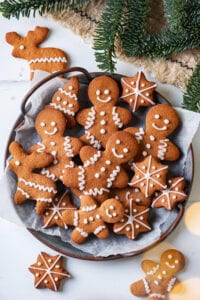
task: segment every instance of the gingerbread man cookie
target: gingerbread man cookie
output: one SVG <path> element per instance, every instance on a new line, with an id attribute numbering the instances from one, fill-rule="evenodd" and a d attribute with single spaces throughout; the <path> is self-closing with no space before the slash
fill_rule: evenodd
<path id="1" fill-rule="evenodd" d="M 150 155 L 149 155 L 142 161 L 137 163 L 133 163 L 132 167 L 135 173 L 129 185 L 135 187 L 140 188 L 143 194 L 144 192 L 145 197 L 149 197 L 150 196 L 156 191 L 167 188 L 166 181 L 166 177 L 168 170 L 168 166 L 166 165 L 160 164 L 157 159 L 156 159 Z"/>
<path id="2" fill-rule="evenodd" d="M 47 167 L 53 161 L 53 157 L 46 153 L 38 153 L 26 154 L 20 144 L 15 141 L 9 145 L 9 150 L 13 158 L 9 162 L 8 166 L 17 176 L 18 180 L 17 185 L 17 189 L 14 198 L 15 204 L 20 204 L 26 200 L 31 199 L 37 201 L 36 206 L 36 214 L 42 214 L 46 208 L 49 202 L 51 203 L 57 192 L 55 183 L 51 179 L 39 174 L 34 173 L 33 171 L 40 168 Z"/>
<path id="3" fill-rule="evenodd" d="M 127 128 L 125 130 L 133 134 L 137 139 L 141 149 L 140 154 L 137 159 L 141 159 L 148 155 L 152 155 L 162 160 L 170 161 L 174 161 L 178 159 L 180 155 L 180 151 L 174 143 L 172 143 L 168 137 L 177 127 L 179 123 L 179 118 L 177 112 L 170 106 L 166 104 L 158 104 L 150 109 L 146 117 L 146 129 L 133 127 Z"/>
<path id="4" fill-rule="evenodd" d="M 79 210 L 73 211 L 68 211 L 64 212 L 62 216 L 63 220 L 66 224 L 74 226 L 76 228 L 72 232 L 71 238 L 73 242 L 80 244 L 84 242 L 87 237 L 91 234 L 95 234 L 98 238 L 103 239 L 107 238 L 109 235 L 109 230 L 105 223 L 105 222 L 110 223 L 114 223 L 120 220 L 124 214 L 124 210 L 123 206 L 120 202 L 115 199 L 108 199 L 102 203 L 100 207 L 98 207 L 97 202 L 90 196 L 81 196 L 80 201 L 81 199 L 81 205 Z"/>
<path id="5" fill-rule="evenodd" d="M 35 127 L 38 134 L 42 139 L 38 144 L 31 147 L 28 151 L 36 151 L 39 153 L 44 151 L 54 156 L 53 164 L 47 168 L 44 168 L 40 173 L 55 181 L 59 179 L 62 180 L 63 170 L 69 167 L 74 167 L 73 157 L 78 154 L 82 146 L 82 142 L 77 138 L 72 137 L 68 136 L 63 136 L 65 131 L 67 122 L 63 113 L 57 110 L 50 106 L 46 106 L 37 116 L 35 122 Z"/>
<path id="6" fill-rule="evenodd" d="M 134 112 L 141 106 L 145 107 L 150 106 L 155 104 L 153 94 L 155 90 L 156 86 L 156 82 L 151 82 L 146 79 L 144 73 L 140 71 L 136 73 L 133 77 L 122 77 L 121 80 L 122 89 L 122 94 L 121 99 L 128 103 Z"/>
<path id="7" fill-rule="evenodd" d="M 148 300 L 162 299 L 166 299 L 166 294 L 170 292 L 174 287 L 177 280 L 175 274 L 183 269 L 185 265 L 185 259 L 182 253 L 174 249 L 169 249 L 164 252 L 161 256 L 160 263 L 155 262 L 150 260 L 144 260 L 141 265 L 142 268 L 146 275 L 145 278 L 131 284 L 130 288 L 131 292 L 134 296 L 144 296 L 148 295 Z"/>
<path id="8" fill-rule="evenodd" d="M 138 149 L 138 144 L 135 138 L 130 133 L 121 131 L 112 134 L 107 142 L 105 151 L 101 151 L 94 148 L 90 146 L 83 146 L 80 152 L 80 157 L 84 165 L 73 168 L 67 168 L 63 179 L 64 184 L 72 188 L 76 188 L 78 195 L 84 194 L 93 196 L 97 201 L 101 202 L 108 198 L 111 187 L 115 187 L 122 188 L 127 186 L 128 182 L 128 176 L 127 174 L 121 165 L 127 162 L 135 157 L 137 153 Z"/>
<path id="9" fill-rule="evenodd" d="M 115 105 L 118 100 L 119 96 L 119 88 L 115 80 L 107 76 L 101 76 L 93 79 L 90 83 L 88 87 L 88 95 L 90 100 L 94 106 L 90 108 L 84 109 L 77 114 L 76 119 L 79 124 L 85 127 L 85 134 L 80 138 L 84 143 L 91 145 L 98 149 L 102 146 L 105 148 L 107 141 L 111 134 L 117 131 L 125 125 L 129 123 L 132 117 L 131 112 L 124 108 Z"/>
<path id="10" fill-rule="evenodd" d="M 38 256 L 36 262 L 29 267 L 29 271 L 33 274 L 35 279 L 34 284 L 35 288 L 45 288 L 45 287 L 54 291 L 57 291 L 60 285 L 61 280 L 71 277 L 69 273 L 63 268 L 63 256 L 59 255 L 52 256 L 44 252 L 41 252 Z"/>
<path id="11" fill-rule="evenodd" d="M 78 77 L 72 77 L 64 86 L 63 88 L 60 87 L 53 96 L 50 106 L 51 106 L 60 111 L 63 112 L 68 121 L 67 123 L 69 128 L 73 128 L 76 124 L 75 117 L 76 112 L 78 112 L 79 108 L 79 104 L 77 94 L 78 96 L 79 86 Z"/>
<path id="12" fill-rule="evenodd" d="M 33 79 L 35 70 L 41 70 L 46 71 L 51 73 L 65 69 L 67 66 L 67 56 L 65 52 L 60 49 L 56 48 L 41 48 L 37 47 L 47 38 L 49 31 L 48 27 L 42 27 L 36 26 L 33 31 L 29 31 L 25 37 L 20 36 L 17 32 L 8 32 L 6 35 L 6 41 L 13 46 L 12 56 L 19 58 L 26 59 L 29 65 L 30 69 L 30 79 Z"/>
<path id="13" fill-rule="evenodd" d="M 168 188 L 155 193 L 155 196 L 157 196 L 153 199 L 152 206 L 157 208 L 159 207 L 163 207 L 168 210 L 172 210 L 175 206 L 178 203 L 184 201 L 187 197 L 187 196 L 184 191 L 185 181 L 186 180 L 182 177 L 177 177 L 168 180 L 168 184 L 169 184 Z"/>

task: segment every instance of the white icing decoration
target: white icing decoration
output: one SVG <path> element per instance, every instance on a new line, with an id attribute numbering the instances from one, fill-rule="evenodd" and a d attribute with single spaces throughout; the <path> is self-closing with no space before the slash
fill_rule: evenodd
<path id="1" fill-rule="evenodd" d="M 56 144 L 56 143 L 52 141 L 53 142 L 50 142 L 51 147 L 52 146 L 55 146 Z"/>
<path id="2" fill-rule="evenodd" d="M 43 152 L 46 148 L 45 145 L 39 142 L 37 145 L 38 145 L 41 147 L 37 149 L 38 154 L 39 153 Z"/>
<path id="3" fill-rule="evenodd" d="M 122 158 L 124 158 L 124 155 L 123 154 L 119 154 L 117 153 L 115 148 L 113 148 L 111 149 L 114 156 L 121 159 Z"/>
<path id="4" fill-rule="evenodd" d="M 100 116 L 105 116 L 106 114 L 106 112 L 105 111 L 101 111 L 100 114 Z"/>
<path id="5" fill-rule="evenodd" d="M 61 101 L 61 97 L 59 96 L 57 96 L 56 99 L 57 101 Z"/>
<path id="6" fill-rule="evenodd" d="M 100 123 L 101 125 L 105 125 L 106 123 L 106 121 L 105 120 L 101 120 Z"/>
<path id="7" fill-rule="evenodd" d="M 105 227 L 107 226 L 99 226 L 95 229 L 94 234 L 97 235 L 102 231 L 107 228 Z"/>
<path id="8" fill-rule="evenodd" d="M 100 90 L 96 90 L 96 95 L 99 96 L 100 94 Z"/>
<path id="9" fill-rule="evenodd" d="M 97 189 L 99 188 L 93 188 L 95 189 L 90 189 L 87 191 L 82 192 L 85 194 L 83 195 L 90 195 L 94 196 L 101 195 L 105 192 L 108 193 L 111 191 L 109 189 L 103 188 Z"/>
<path id="10" fill-rule="evenodd" d="M 65 273 L 59 272 L 55 270 L 52 270 L 60 259 L 61 257 L 61 255 L 58 255 L 58 256 L 54 262 L 51 266 L 49 266 L 45 258 L 41 252 L 40 255 L 40 256 L 43 262 L 44 267 L 42 267 L 30 266 L 30 270 L 31 269 L 44 272 L 43 276 L 42 274 L 40 279 L 35 284 L 36 289 L 40 284 L 46 278 L 47 275 L 50 279 L 53 285 L 55 291 L 57 291 L 57 285 L 56 287 L 54 276 L 51 275 L 62 275 L 60 276 L 70 277 L 70 275 Z M 41 266 L 41 262 L 40 265 L 38 264 L 40 266 Z"/>
<path id="11" fill-rule="evenodd" d="M 65 113 L 66 114 L 73 116 L 75 115 L 75 112 L 72 111 L 63 107 L 62 106 L 55 103 L 50 103 L 50 106 L 52 106 L 56 109 L 60 111 Z"/>
<path id="12" fill-rule="evenodd" d="M 61 94 L 64 94 L 68 97 L 75 100 L 79 100 L 78 99 L 75 93 L 72 93 L 65 90 L 61 88 L 58 89 Z"/>
<path id="13" fill-rule="evenodd" d="M 107 171 L 106 170 L 106 168 L 105 167 L 101 167 L 100 171 L 103 172 Z"/>
<path id="14" fill-rule="evenodd" d="M 95 119 L 96 115 L 96 112 L 93 106 L 92 108 L 91 106 L 90 111 L 88 114 L 86 121 L 85 129 L 87 129 L 91 128 L 94 124 Z"/>
<path id="15" fill-rule="evenodd" d="M 176 282 L 176 278 L 174 276 L 169 282 L 167 288 L 167 292 L 170 292 L 174 286 L 175 282 Z"/>
<path id="16" fill-rule="evenodd" d="M 55 166 L 58 162 L 57 157 L 57 151 L 51 151 L 51 154 L 54 158 L 53 163 Z"/>
<path id="17" fill-rule="evenodd" d="M 29 186 L 39 190 L 42 191 L 46 192 L 46 191 L 50 193 L 53 192 L 55 194 L 57 193 L 57 189 L 56 191 L 53 187 L 44 186 L 30 181 L 25 180 L 25 179 L 20 177 L 19 180 L 19 182 L 21 182 L 25 184 L 27 186 Z"/>
<path id="18" fill-rule="evenodd" d="M 94 177 L 95 175 L 95 178 L 99 179 L 97 178 L 100 178 L 100 174 L 99 173 L 95 173 Z"/>
<path id="19" fill-rule="evenodd" d="M 57 179 L 56 175 L 50 172 L 51 171 L 45 168 L 44 167 L 41 171 L 41 174 L 47 177 L 48 178 L 49 178 L 55 182 Z"/>
<path id="20" fill-rule="evenodd" d="M 150 139 L 151 141 L 155 141 L 155 137 L 152 135 L 150 135 Z"/>
<path id="21" fill-rule="evenodd" d="M 110 160 L 106 160 L 106 164 L 109 165 L 111 165 L 111 161 Z"/>
<path id="22" fill-rule="evenodd" d="M 119 232 L 128 226 L 130 227 L 131 225 L 132 233 L 132 239 L 136 238 L 135 237 L 135 230 L 134 225 L 135 223 L 144 227 L 148 229 L 149 230 L 151 230 L 151 228 L 141 220 L 137 218 L 139 218 L 142 214 L 143 215 L 148 212 L 149 212 L 149 208 L 148 208 L 141 212 L 137 213 L 133 213 L 133 203 L 134 203 L 133 199 L 130 199 L 129 205 L 129 209 L 127 212 L 125 209 L 125 214 L 123 215 L 127 217 L 127 221 L 120 227 L 114 229 L 114 232 Z"/>
<path id="23" fill-rule="evenodd" d="M 79 215 L 78 211 L 75 211 L 74 214 L 73 225 L 76 226 L 78 225 L 79 221 Z"/>
<path id="24" fill-rule="evenodd" d="M 173 269 L 175 268 L 175 265 L 171 265 L 169 262 L 165 262 L 165 265 L 170 268 Z"/>
<path id="25" fill-rule="evenodd" d="M 170 120 L 169 119 L 165 119 L 164 122 L 165 124 L 169 124 L 170 122 Z"/>
<path id="26" fill-rule="evenodd" d="M 67 156 L 70 157 L 74 157 L 74 156 L 71 143 L 70 140 L 70 136 L 66 136 L 64 139 L 64 149 L 66 153 Z"/>
<path id="27" fill-rule="evenodd" d="M 150 288 L 148 283 L 146 279 L 144 278 L 142 279 L 144 284 L 146 294 L 149 294 L 150 292 Z"/>
<path id="28" fill-rule="evenodd" d="M 105 91 L 104 89 L 104 94 L 107 95 L 110 93 L 110 90 L 106 89 Z"/>
<path id="29" fill-rule="evenodd" d="M 100 133 L 103 134 L 107 133 L 106 132 L 106 130 L 102 128 L 101 130 L 100 128 Z"/>
<path id="30" fill-rule="evenodd" d="M 41 127 L 45 127 L 46 126 L 45 122 L 41 122 L 40 125 Z"/>
<path id="31" fill-rule="evenodd" d="M 95 139 L 95 138 L 89 131 L 85 131 L 87 141 L 88 139 L 90 143 L 90 144 L 94 146 L 95 148 L 100 149 L 101 147 L 101 145 L 99 141 Z"/>
<path id="32" fill-rule="evenodd" d="M 162 188 L 165 189 L 167 186 L 160 183 L 159 181 L 152 177 L 152 175 L 154 175 L 158 173 L 163 170 L 167 169 L 169 167 L 167 166 L 163 166 L 152 172 L 150 172 L 151 168 L 152 160 L 152 156 L 150 155 L 148 159 L 148 164 L 146 173 L 142 170 L 143 168 L 144 167 L 140 168 L 134 163 L 133 164 L 134 168 L 140 172 L 143 175 L 142 178 L 139 179 L 128 184 L 131 186 L 141 182 L 146 181 L 145 193 L 145 197 L 148 197 L 149 195 L 149 182 L 150 180 L 154 182 L 154 183 L 158 185 Z"/>
<path id="33" fill-rule="evenodd" d="M 144 130 L 143 128 L 139 128 L 139 131 L 135 133 L 135 137 L 138 143 L 140 143 L 141 140 L 143 140 Z"/>
<path id="34" fill-rule="evenodd" d="M 73 86 L 70 85 L 68 88 L 70 89 L 68 90 L 73 90 Z"/>
<path id="35" fill-rule="evenodd" d="M 41 58 L 32 59 L 28 61 L 28 63 L 29 65 L 37 63 L 58 63 L 62 62 L 63 63 L 67 63 L 67 61 L 66 57 L 49 57 L 51 58 L 43 57 L 45 58 L 39 57 Z"/>
<path id="36" fill-rule="evenodd" d="M 76 227 L 75 229 L 84 237 L 86 237 L 84 238 L 88 237 L 88 233 L 83 230 L 82 228 Z"/>
<path id="37" fill-rule="evenodd" d="M 22 194 L 23 195 L 27 198 L 25 199 L 29 199 L 32 197 L 20 187 L 17 187 L 17 191 L 20 191 Z"/>
<path id="38" fill-rule="evenodd" d="M 122 143 L 121 142 L 118 138 L 118 140 L 116 140 L 116 144 L 118 145 Z"/>
<path id="39" fill-rule="evenodd" d="M 52 125 L 54 127 L 56 124 L 55 120 L 54 122 L 53 120 L 51 123 L 51 127 Z"/>
<path id="40" fill-rule="evenodd" d="M 116 167 L 112 172 L 107 179 L 107 188 L 111 188 L 111 187 L 117 176 L 120 171 L 120 167 L 118 166 L 116 166 Z"/>
<path id="41" fill-rule="evenodd" d="M 159 131 L 163 131 L 167 130 L 168 127 L 167 126 L 159 127 L 155 124 L 157 123 L 152 123 L 152 127 L 157 130 Z"/>
<path id="42" fill-rule="evenodd" d="M 79 190 L 82 191 L 85 189 L 85 169 L 81 166 L 77 167 L 79 168 L 78 176 L 78 180 Z"/>
<path id="43" fill-rule="evenodd" d="M 92 211 L 96 209 L 96 205 L 92 205 L 90 206 L 85 206 L 81 207 L 81 210 L 85 212 L 87 212 Z"/>
<path id="44" fill-rule="evenodd" d="M 20 161 L 16 160 L 18 161 L 15 161 L 15 165 L 18 166 L 20 165 Z"/>
<path id="45" fill-rule="evenodd" d="M 123 148 L 123 152 L 126 153 L 130 152 L 129 151 L 128 148 Z"/>
<path id="46" fill-rule="evenodd" d="M 154 117 L 156 119 L 160 119 L 160 115 L 159 114 L 155 114 Z"/>
<path id="47" fill-rule="evenodd" d="M 124 78 L 122 78 L 122 83 L 126 85 L 130 91 L 129 93 L 121 97 L 122 99 L 130 96 L 135 95 L 135 100 L 133 108 L 133 111 L 135 111 L 137 106 L 138 100 L 138 96 L 140 96 L 144 102 L 145 99 L 148 103 L 149 103 L 153 105 L 156 104 L 149 98 L 145 96 L 150 96 L 148 95 L 144 96 L 143 92 L 145 92 L 156 87 L 156 84 L 154 84 L 150 86 L 143 89 L 139 89 L 141 76 L 141 70 L 138 75 L 137 81 L 136 82 L 136 86 L 135 88 L 127 82 L 126 82 Z"/>
<path id="48" fill-rule="evenodd" d="M 164 295 L 157 293 L 152 293 L 148 295 L 152 298 L 165 299 L 166 299 L 165 295 Z"/>
<path id="49" fill-rule="evenodd" d="M 46 130 L 43 132 L 47 135 L 51 135 L 49 136 L 56 134 L 58 132 L 58 128 L 56 126 L 53 130 L 53 131 L 50 132 Z"/>
<path id="50" fill-rule="evenodd" d="M 87 167 L 94 164 L 98 161 L 101 156 L 102 152 L 101 151 L 97 151 L 97 153 L 96 153 L 91 157 L 84 163 L 84 167 Z"/>
<path id="51" fill-rule="evenodd" d="M 122 123 L 119 115 L 116 110 L 117 110 L 117 108 L 115 105 L 112 109 L 112 114 L 113 120 L 116 126 L 118 126 L 118 128 L 122 128 L 123 127 L 123 123 Z"/>
<path id="52" fill-rule="evenodd" d="M 109 96 L 105 99 L 101 98 L 98 94 L 97 96 L 97 100 L 100 102 L 105 103 L 109 103 L 107 102 L 111 101 L 112 97 L 111 99 L 111 96 Z"/>
<path id="53" fill-rule="evenodd" d="M 25 48 L 25 46 L 24 45 L 20 45 L 19 48 L 20 50 L 24 50 Z"/>
<path id="54" fill-rule="evenodd" d="M 166 153 L 169 140 L 170 139 L 166 139 L 158 141 L 160 142 L 160 145 L 158 145 L 158 152 L 157 157 L 161 159 L 162 160 L 166 159 L 165 158 L 165 153 Z"/>

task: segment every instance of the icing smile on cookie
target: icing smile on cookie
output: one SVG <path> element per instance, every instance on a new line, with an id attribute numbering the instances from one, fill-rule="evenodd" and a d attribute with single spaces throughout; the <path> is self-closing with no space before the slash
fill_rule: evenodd
<path id="1" fill-rule="evenodd" d="M 120 158 L 124 158 L 124 155 L 123 154 L 119 154 L 117 153 L 115 148 L 112 148 L 112 152 L 115 157 Z"/>
<path id="2" fill-rule="evenodd" d="M 97 100 L 101 102 L 106 103 L 110 101 L 111 100 L 111 96 L 108 96 L 108 97 L 104 99 L 100 97 L 101 91 L 100 90 L 96 90 Z M 110 93 L 110 90 L 106 89 L 105 91 L 104 89 L 104 94 L 107 95 Z"/>
<path id="3" fill-rule="evenodd" d="M 165 262 L 165 265 L 170 268 L 173 269 L 175 268 L 175 265 L 171 265 L 169 262 Z"/>
<path id="4" fill-rule="evenodd" d="M 152 125 L 154 129 L 164 131 L 162 130 L 167 130 L 167 126 L 159 127 L 154 123 Z"/>
<path id="5" fill-rule="evenodd" d="M 43 132 L 47 135 L 53 135 L 59 130 L 55 127 L 53 130 L 53 131 L 50 132 L 46 130 Z"/>

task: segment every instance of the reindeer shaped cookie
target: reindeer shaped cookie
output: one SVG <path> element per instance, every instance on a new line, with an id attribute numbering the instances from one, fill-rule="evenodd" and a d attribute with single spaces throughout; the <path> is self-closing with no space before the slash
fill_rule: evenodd
<path id="1" fill-rule="evenodd" d="M 78 113 L 76 119 L 79 124 L 85 127 L 85 134 L 80 138 L 84 143 L 91 145 L 98 149 L 102 146 L 105 148 L 108 139 L 110 135 L 121 128 L 125 125 L 129 123 L 132 117 L 131 112 L 124 108 L 115 105 L 119 97 L 119 89 L 116 81 L 111 78 L 107 76 L 101 76 L 93 79 L 90 83 L 88 87 L 88 95 L 90 100 L 94 106 L 84 109 Z"/>
<path id="2" fill-rule="evenodd" d="M 184 268 L 185 263 L 185 259 L 182 253 L 174 249 L 170 249 L 165 251 L 162 255 L 159 263 L 149 260 L 144 260 L 141 265 L 142 268 L 146 275 L 146 277 L 130 285 L 131 293 L 135 296 L 143 296 L 148 295 L 148 300 L 163 299 L 167 299 L 166 294 L 170 292 L 173 288 L 177 280 L 175 276 L 176 273 Z"/>
<path id="3" fill-rule="evenodd" d="M 162 160 L 170 161 L 174 161 L 178 159 L 180 155 L 180 152 L 176 145 L 172 143 L 168 137 L 177 127 L 179 123 L 179 119 L 178 115 L 174 109 L 170 106 L 165 104 L 158 104 L 150 109 L 146 117 L 146 131 L 142 128 L 131 127 L 124 129 L 133 134 L 137 139 L 140 146 L 140 150 L 139 155 L 137 158 L 139 160 L 149 155 L 151 155 Z"/>
<path id="4" fill-rule="evenodd" d="M 114 223 L 119 221 L 123 217 L 124 209 L 123 205 L 115 199 L 107 199 L 99 208 L 93 197 L 89 196 L 81 196 L 81 205 L 79 210 L 71 211 L 67 210 L 62 213 L 62 218 L 65 223 L 69 225 L 75 226 L 75 228 L 72 232 L 71 238 L 74 242 L 79 244 L 84 242 L 87 237 L 92 233 L 101 239 L 106 239 L 109 235 L 109 230 L 105 222 L 110 223 Z"/>
<path id="5" fill-rule="evenodd" d="M 26 154 L 20 144 L 15 141 L 10 144 L 9 149 L 10 152 L 13 157 L 9 162 L 8 167 L 18 176 L 17 189 L 14 198 L 15 204 L 20 204 L 28 199 L 37 200 L 36 209 L 36 214 L 42 214 L 46 208 L 49 203 L 51 203 L 57 192 L 55 183 L 50 179 L 40 174 L 33 173 L 35 169 L 46 167 L 53 161 L 53 156 L 46 153 L 38 153 Z"/>
<path id="6" fill-rule="evenodd" d="M 53 164 L 46 168 L 41 171 L 41 174 L 45 175 L 55 181 L 62 178 L 63 173 L 65 168 L 70 168 L 74 167 L 73 157 L 78 154 L 82 146 L 82 142 L 77 138 L 72 137 L 68 136 L 63 136 L 66 128 L 67 122 L 63 113 L 55 109 L 50 106 L 46 106 L 37 116 L 35 122 L 35 127 L 38 134 L 43 140 L 29 149 L 30 153 L 34 151 L 40 152 L 44 151 L 54 156 Z"/>
<path id="7" fill-rule="evenodd" d="M 8 32 L 6 35 L 6 41 L 14 47 L 13 50 L 12 55 L 19 58 L 26 59 L 30 67 L 30 79 L 32 79 L 34 75 L 34 70 L 43 70 L 52 73 L 61 70 L 65 69 L 67 66 L 67 55 L 61 50 L 57 48 L 39 48 L 38 45 L 44 41 L 47 37 L 49 30 L 47 27 L 41 27 L 37 26 L 33 31 L 29 31 L 25 37 L 20 36 L 17 32 Z"/>
<path id="8" fill-rule="evenodd" d="M 138 149 L 138 144 L 135 138 L 129 132 L 120 131 L 112 134 L 108 140 L 105 151 L 101 151 L 89 146 L 83 146 L 80 152 L 80 157 L 83 163 L 84 164 L 73 168 L 66 168 L 63 179 L 65 185 L 72 188 L 73 192 L 77 195 L 91 195 L 100 203 L 108 198 L 111 187 L 122 188 L 128 186 L 128 176 L 127 174 L 121 165 L 132 159 L 136 156 Z"/>
<path id="9" fill-rule="evenodd" d="M 75 126 L 76 124 L 75 117 L 74 119 L 75 114 L 79 109 L 79 104 L 77 95 L 79 90 L 79 84 L 78 79 L 77 77 L 73 77 L 67 81 L 63 88 L 60 87 L 53 96 L 50 106 L 51 106 L 60 111 L 66 116 L 68 123 L 68 127 L 71 128 Z"/>

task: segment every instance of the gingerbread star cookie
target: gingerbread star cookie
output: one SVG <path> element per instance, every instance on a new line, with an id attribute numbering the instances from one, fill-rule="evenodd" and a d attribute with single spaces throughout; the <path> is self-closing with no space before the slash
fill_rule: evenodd
<path id="1" fill-rule="evenodd" d="M 141 267 L 145 273 L 145 277 L 131 284 L 130 288 L 132 295 L 140 297 L 148 296 L 148 300 L 161 299 L 167 299 L 167 295 L 174 287 L 177 281 L 176 276 L 175 278 L 176 273 L 180 271 L 184 268 L 185 264 L 185 259 L 183 255 L 180 251 L 174 249 L 170 249 L 163 252 L 161 256 L 160 263 L 150 260 L 146 260 L 142 261 Z"/>
<path id="2" fill-rule="evenodd" d="M 63 268 L 63 259 L 61 255 L 59 255 L 51 256 L 44 252 L 41 252 L 38 256 L 36 262 L 29 267 L 29 271 L 33 274 L 35 278 L 34 282 L 35 288 L 48 288 L 54 291 L 57 291 L 59 287 L 61 280 L 65 278 L 69 278 L 70 276 L 68 272 Z"/>
<path id="3" fill-rule="evenodd" d="M 140 188 L 143 194 L 144 192 L 145 197 L 148 197 L 152 195 L 155 191 L 168 188 L 167 187 L 166 182 L 166 177 L 168 170 L 168 166 L 166 165 L 160 164 L 157 159 L 156 159 L 150 155 L 149 155 L 142 161 L 137 163 L 133 163 L 132 165 L 132 169 L 133 169 L 135 173 L 130 183 L 129 184 L 130 186 Z"/>
<path id="4" fill-rule="evenodd" d="M 143 106 L 145 107 L 150 106 L 155 104 L 154 100 L 153 91 L 154 93 L 156 87 L 156 83 L 155 82 L 151 82 L 147 80 L 143 72 L 142 73 L 141 71 L 136 73 L 133 77 L 122 77 L 121 80 L 122 90 L 122 94 L 121 99 L 129 104 L 133 111 L 134 113 L 139 107 Z"/>
<path id="5" fill-rule="evenodd" d="M 163 207 L 168 210 L 172 210 L 175 206 L 178 203 L 184 201 L 187 197 L 187 196 L 184 191 L 185 181 L 186 180 L 182 177 L 178 177 L 168 180 L 168 188 L 155 193 L 155 196 L 157 196 L 153 199 L 152 206 L 157 208 L 159 207 Z"/>

